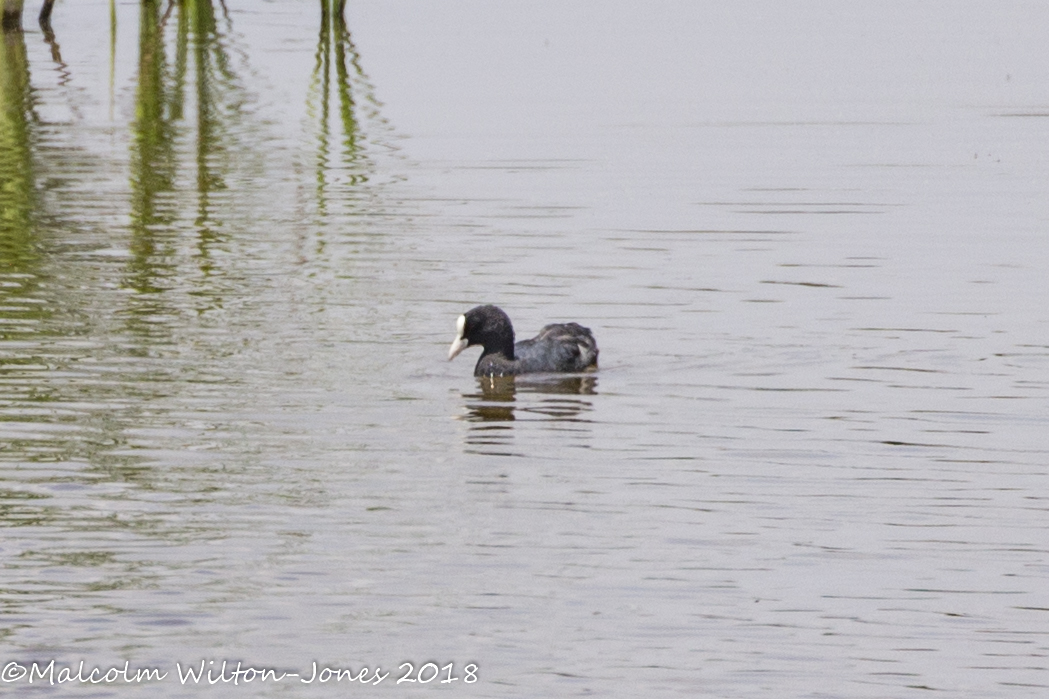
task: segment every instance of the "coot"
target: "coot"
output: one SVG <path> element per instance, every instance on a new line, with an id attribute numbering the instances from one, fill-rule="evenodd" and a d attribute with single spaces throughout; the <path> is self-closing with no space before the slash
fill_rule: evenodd
<path id="1" fill-rule="evenodd" d="M 449 361 L 468 346 L 481 345 L 484 349 L 474 369 L 474 376 L 504 376 L 542 372 L 576 372 L 596 370 L 599 351 L 590 330 L 575 323 L 554 324 L 546 325 L 535 338 L 515 343 L 512 324 L 506 313 L 494 305 L 483 305 L 472 309 L 457 319 L 457 336 L 449 349 Z"/>

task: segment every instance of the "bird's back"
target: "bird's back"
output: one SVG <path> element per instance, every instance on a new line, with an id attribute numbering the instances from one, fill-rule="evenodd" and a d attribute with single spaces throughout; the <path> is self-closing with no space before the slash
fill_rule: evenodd
<path id="1" fill-rule="evenodd" d="M 518 365 L 518 373 L 541 372 L 575 372 L 596 368 L 599 351 L 590 329 L 574 323 L 552 324 L 544 326 L 536 337 L 516 343 L 514 350 Z"/>

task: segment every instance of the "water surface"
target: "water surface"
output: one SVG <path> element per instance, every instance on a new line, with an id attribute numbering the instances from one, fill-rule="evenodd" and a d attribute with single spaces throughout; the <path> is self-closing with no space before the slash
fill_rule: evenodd
<path id="1" fill-rule="evenodd" d="M 927 5 L 609 3 L 351 2 L 342 21 L 313 2 L 117 4 L 95 0 L 57 6 L 51 44 L 31 22 L 3 43 L 0 142 L 0 610 L 2 661 L 162 668 L 171 674 L 150 691 L 180 697 L 174 666 L 213 660 L 304 673 L 319 665 L 395 671 L 371 690 L 277 682 L 195 690 L 208 693 L 452 692 L 482 696 L 914 697 L 936 690 L 954 697 L 1041 696 L 1049 682 L 1049 505 L 1045 496 L 1049 389 L 1047 85 L 1046 10 L 1022 3 Z M 472 378 L 473 352 L 444 362 L 456 316 L 479 302 L 504 306 L 523 337 L 550 321 L 575 320 L 595 330 L 603 363 L 597 375 L 492 384 Z M 480 666 L 477 683 L 393 684 L 403 662 Z M 120 696 L 135 690 L 119 684 L 92 687 L 95 696 Z"/>

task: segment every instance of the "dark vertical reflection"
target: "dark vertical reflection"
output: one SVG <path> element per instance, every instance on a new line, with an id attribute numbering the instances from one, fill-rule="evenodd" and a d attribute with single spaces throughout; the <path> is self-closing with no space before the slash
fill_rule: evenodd
<path id="1" fill-rule="evenodd" d="M 50 19 L 53 10 L 54 0 L 43 0 L 39 16 L 39 25 L 45 34 L 51 31 Z"/>
<path id="2" fill-rule="evenodd" d="M 58 43 L 50 23 L 50 18 L 53 4 L 53 0 L 45 0 L 39 18 L 39 24 L 45 41 L 48 45 L 50 49 L 52 58 L 55 63 L 59 65 L 63 80 L 60 84 L 64 84 L 68 79 L 68 67 L 62 59 L 60 47 Z"/>
<path id="3" fill-rule="evenodd" d="M 0 3 L 0 29 L 6 32 L 11 31 L 21 31 L 22 25 L 23 0 L 2 0 Z"/>

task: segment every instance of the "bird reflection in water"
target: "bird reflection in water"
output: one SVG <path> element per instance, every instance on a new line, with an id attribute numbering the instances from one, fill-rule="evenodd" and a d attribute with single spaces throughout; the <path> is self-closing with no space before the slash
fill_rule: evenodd
<path id="1" fill-rule="evenodd" d="M 473 422 L 498 422 L 515 420 L 515 410 L 532 414 L 540 414 L 554 419 L 571 420 L 592 409 L 590 400 L 566 397 L 596 395 L 597 377 L 592 375 L 566 377 L 560 376 L 546 378 L 513 376 L 497 377 L 489 376 L 477 378 L 479 392 L 462 394 L 466 402 L 467 413 L 464 419 Z M 517 393 L 526 394 L 542 394 L 559 397 L 541 398 L 535 404 L 517 405 Z"/>
<path id="2" fill-rule="evenodd" d="M 463 393 L 466 412 L 462 419 L 472 424 L 466 439 L 469 444 L 477 446 L 504 446 L 509 444 L 514 422 L 518 420 L 530 420 L 548 422 L 586 422 L 584 415 L 593 409 L 592 402 L 585 397 L 597 394 L 597 377 L 591 374 L 568 376 L 535 376 L 477 377 L 477 392 Z"/>

